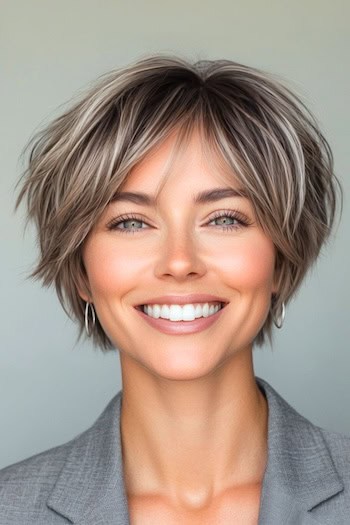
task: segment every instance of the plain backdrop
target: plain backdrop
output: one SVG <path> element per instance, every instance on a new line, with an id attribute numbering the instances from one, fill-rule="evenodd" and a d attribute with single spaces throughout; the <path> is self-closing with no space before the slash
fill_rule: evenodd
<path id="1" fill-rule="evenodd" d="M 303 1 L 271 0 L 162 1 L 62 0 L 9 0 L 0 2 L 1 74 L 1 132 L 0 213 L 1 243 L 0 276 L 1 293 L 0 308 L 1 338 L 0 369 L 0 420 L 1 430 L 0 467 L 4 466 L 69 440 L 92 424 L 110 399 L 122 387 L 118 352 L 105 354 L 92 348 L 86 339 L 75 345 L 77 331 L 75 326 L 64 314 L 53 291 L 41 288 L 39 283 L 25 278 L 35 262 L 37 252 L 35 233 L 30 227 L 24 236 L 23 208 L 14 215 L 15 184 L 23 167 L 19 161 L 21 151 L 33 132 L 60 112 L 59 107 L 100 74 L 153 52 L 174 53 L 191 60 L 227 58 L 276 73 L 289 82 L 316 115 L 334 152 L 336 171 L 343 184 L 345 196 L 343 217 L 335 236 L 323 252 L 316 267 L 287 311 L 285 325 L 276 335 L 273 352 L 268 346 L 254 351 L 256 375 L 265 378 L 300 412 L 318 425 L 350 435 L 350 350 L 349 279 L 350 265 L 349 152 L 350 93 L 349 36 L 350 3 L 346 0 L 307 0 Z"/>

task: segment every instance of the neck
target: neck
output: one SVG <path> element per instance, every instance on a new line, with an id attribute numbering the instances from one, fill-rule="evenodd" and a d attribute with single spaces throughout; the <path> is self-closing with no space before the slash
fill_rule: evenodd
<path id="1" fill-rule="evenodd" d="M 125 355 L 121 356 L 123 387 L 121 422 L 125 479 L 127 494 L 131 497 L 156 494 L 177 504 L 190 505 L 194 501 L 203 505 L 233 487 L 261 483 L 266 464 L 267 450 L 267 403 L 255 380 L 253 368 L 251 348 L 238 353 L 210 375 L 193 380 L 177 381 L 156 377 L 143 368 L 134 360 Z"/>

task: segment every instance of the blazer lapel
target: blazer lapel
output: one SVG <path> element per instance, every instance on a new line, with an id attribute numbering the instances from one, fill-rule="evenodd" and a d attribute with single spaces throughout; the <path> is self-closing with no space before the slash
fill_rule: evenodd
<path id="1" fill-rule="evenodd" d="M 264 380 L 256 378 L 258 385 L 267 398 L 268 406 L 268 459 L 263 481 L 259 518 L 259 525 L 309 525 L 320 523 L 312 513 L 312 509 L 327 499 L 339 493 L 344 487 L 336 469 L 320 430 L 297 412 Z"/>
<path id="2" fill-rule="evenodd" d="M 124 487 L 124 480 L 120 426 L 120 419 L 122 391 L 119 391 L 117 395 L 112 399 L 94 425 L 67 444 L 69 451 L 64 467 L 47 502 L 49 508 L 69 519 L 73 524 L 90 525 L 129 525 L 127 498 Z"/>
<path id="3" fill-rule="evenodd" d="M 320 522 L 315 518 L 305 509 L 301 506 L 299 501 L 288 495 L 279 491 L 272 490 L 271 493 L 265 490 L 266 495 L 265 500 L 260 510 L 258 525 L 320 525 Z"/>

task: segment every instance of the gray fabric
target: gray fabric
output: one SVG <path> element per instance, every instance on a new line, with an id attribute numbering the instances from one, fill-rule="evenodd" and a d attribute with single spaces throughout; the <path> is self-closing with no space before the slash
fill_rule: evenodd
<path id="1" fill-rule="evenodd" d="M 83 525 L 129 525 L 127 500 L 125 491 L 120 432 L 120 413 L 122 398 L 122 389 L 110 402 L 93 426 L 69 442 L 10 466 L 0 471 L 0 525 L 60 525 L 72 523 Z M 268 461 L 264 477 L 258 525 L 350 525 L 350 437 L 320 429 L 299 414 L 264 380 L 256 378 L 258 385 L 267 398 L 269 410 L 268 431 Z"/>

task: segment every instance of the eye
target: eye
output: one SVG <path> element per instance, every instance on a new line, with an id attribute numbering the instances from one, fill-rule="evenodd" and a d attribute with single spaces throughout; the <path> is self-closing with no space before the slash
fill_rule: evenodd
<path id="1" fill-rule="evenodd" d="M 249 226 L 250 222 L 249 219 L 241 213 L 237 211 L 227 210 L 228 211 L 224 211 L 217 212 L 210 220 L 208 224 L 215 222 L 214 226 L 219 226 L 223 231 L 234 230 Z M 122 233 L 136 233 L 143 229 L 147 229 L 148 225 L 143 219 L 135 215 L 125 215 L 112 219 L 107 225 L 107 230 L 115 230 Z"/>
<path id="2" fill-rule="evenodd" d="M 250 222 L 246 216 L 241 213 L 237 211 L 228 210 L 226 211 L 221 211 L 216 213 L 211 219 L 209 223 L 216 222 L 215 226 L 220 226 L 224 231 L 243 228 L 249 226 Z"/>
<path id="3" fill-rule="evenodd" d="M 122 233 L 134 233 L 139 230 L 144 229 L 145 222 L 140 218 L 136 216 L 132 215 L 126 215 L 115 218 L 107 224 L 107 230 L 117 230 Z"/>

